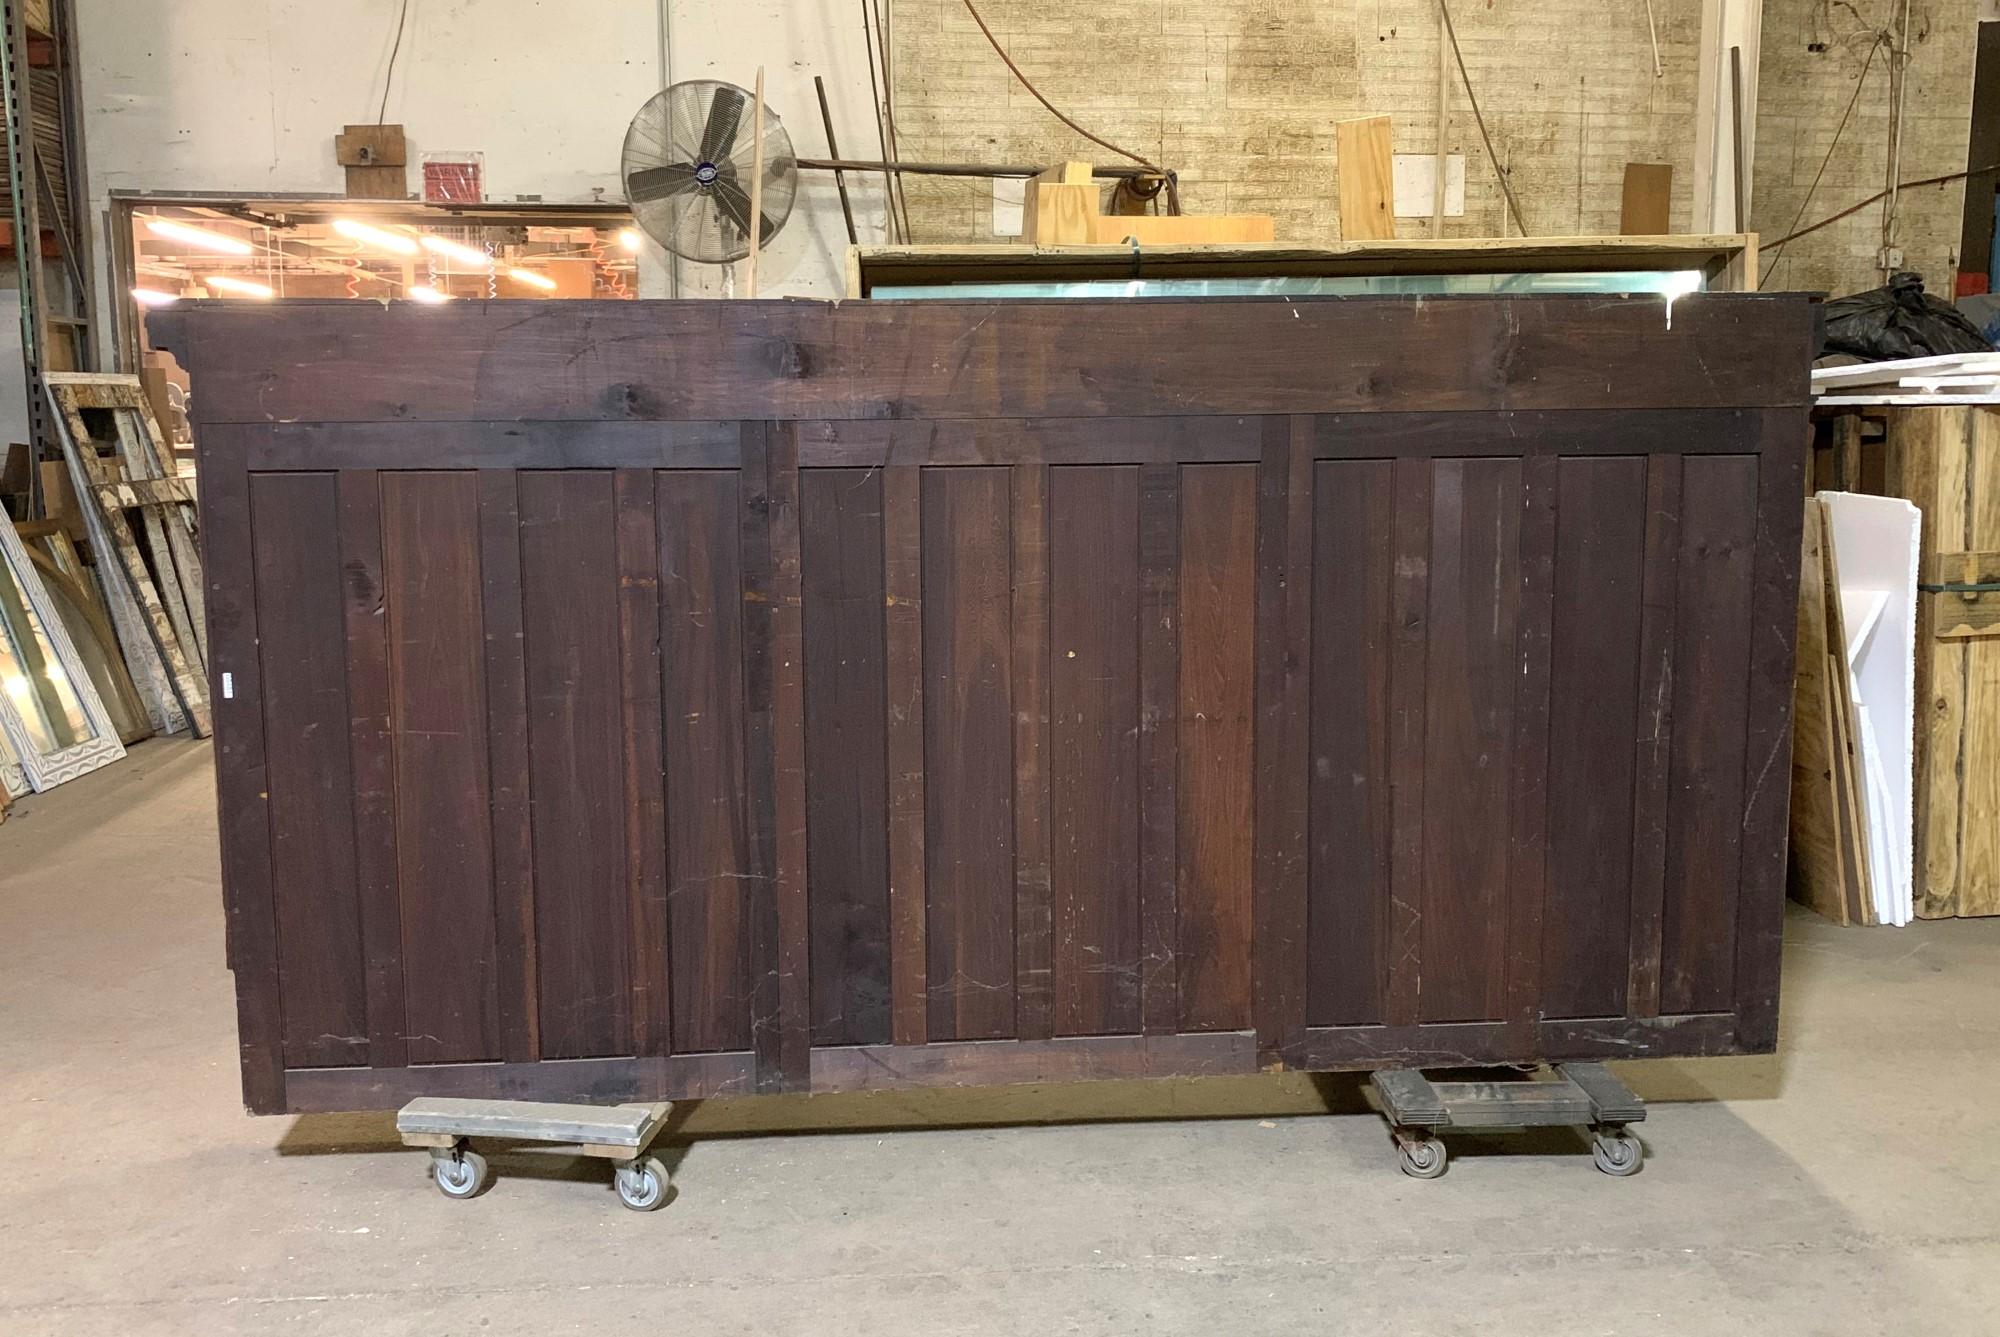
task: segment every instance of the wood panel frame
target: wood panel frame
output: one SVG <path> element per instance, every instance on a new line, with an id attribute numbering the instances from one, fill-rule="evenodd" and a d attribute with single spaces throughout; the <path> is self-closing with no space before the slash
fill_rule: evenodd
<path id="1" fill-rule="evenodd" d="M 459 303 L 437 311 L 340 303 L 163 311 L 155 334 L 195 375 L 227 903 L 247 1102 L 254 1111 L 372 1108 L 424 1093 L 618 1099 L 1080 1078 L 1769 1051 L 1775 1025 L 1787 758 L 1800 476 L 1814 308 L 1805 298 L 1702 294 L 1665 316 L 1650 299 L 1504 298 L 881 304 Z M 356 813 L 378 811 L 395 733 L 384 708 L 379 631 L 383 520 L 368 481 L 411 469 L 474 475 L 484 530 L 456 537 L 482 551 L 486 695 L 507 704 L 482 743 L 503 775 L 489 800 L 506 1001 L 486 1062 L 416 1062 L 397 1017 L 413 961 L 396 930 L 396 851 L 363 840 L 355 861 L 367 970 L 366 1066 L 287 1066 L 281 1016 L 251 479 L 306 471 L 338 475 Z M 1747 485 L 1731 502 L 1751 516 L 1742 679 L 1716 685 L 1748 723 L 1713 763 L 1741 767 L 1741 866 L 1714 902 L 1730 915 L 1726 965 L 1703 957 L 1699 1011 L 1661 1014 L 1661 864 L 1675 840 L 1671 719 L 1633 719 L 1630 931 L 1600 964 L 1627 1002 L 1620 1016 L 1548 1015 L 1543 942 L 1549 899 L 1550 695 L 1579 536 L 1565 531 L 1561 461 L 1603 458 L 1644 483 L 1644 524 L 1626 530 L 1641 609 L 1626 621 L 1643 699 L 1656 702 L 1675 668 L 1676 626 L 1708 598 L 1685 583 L 1676 497 L 1688 463 L 1708 457 Z M 532 873 L 532 760 L 512 728 L 520 671 L 519 470 L 604 470 L 616 528 L 605 547 L 622 745 L 605 763 L 621 824 L 613 852 L 633 980 L 617 1053 L 549 1060 L 536 1026 L 534 901 L 570 892 Z M 1509 711 L 1491 856 L 1501 917 L 1473 1019 L 1423 1020 L 1421 923 L 1407 889 L 1433 835 L 1421 799 L 1427 736 L 1449 725 L 1424 688 L 1440 629 L 1432 603 L 1459 476 L 1505 480 L 1507 584 Z M 674 942 L 674 770 L 658 730 L 675 708 L 659 674 L 674 663 L 659 554 L 672 526 L 649 478 L 730 477 L 734 512 L 706 517 L 738 561 L 741 806 L 730 878 L 741 903 L 742 1044 L 685 1046 L 679 1004 L 714 1001 L 678 972 L 715 967 L 701 942 Z M 880 832 L 878 945 L 851 957 L 883 972 L 886 1043 L 838 1043 L 811 971 L 843 946 L 815 946 L 814 785 L 835 783 L 808 717 L 825 625 L 810 609 L 825 516 L 801 511 L 807 476 L 826 469 L 880 486 L 855 569 L 882 614 L 855 623 L 881 643 L 849 690 L 882 691 L 881 743 L 861 778 Z M 1327 938 L 1315 935 L 1314 779 L 1331 760 L 1315 752 L 1317 571 L 1385 538 L 1394 576 L 1367 606 L 1382 622 L 1382 743 L 1395 797 L 1380 828 L 1388 865 L 1368 955 L 1378 1018 L 1312 1024 Z M 1183 622 L 1192 560 L 1236 560 L 1187 538 L 1188 469 L 1214 465 L 1247 470 L 1250 709 L 1242 724 L 1250 810 L 1241 932 L 1190 938 L 1182 791 L 1205 755 L 1189 705 L 1233 699 L 1183 675 L 1204 644 Z M 1004 851 L 1005 943 L 1005 1007 L 968 1004 L 928 905 L 957 894 L 962 826 L 937 806 L 958 756 L 937 731 L 963 717 L 961 668 L 939 663 L 957 530 L 942 477 L 961 469 L 994 471 L 965 498 L 1006 578 L 967 587 L 1005 630 L 957 642 L 991 660 L 1004 713 L 977 726 L 1006 757 Z M 1064 709 L 1135 722 L 1136 789 L 1109 794 L 1125 834 L 1090 858 L 1130 860 L 1132 990 L 1076 995 L 1080 934 L 1103 921 L 1062 882 L 1076 812 L 1051 810 L 1051 794 L 1087 795 L 1099 770 L 1063 774 Z M 1322 533 L 1320 469 L 1345 460 L 1383 465 L 1380 533 Z M 1132 508 L 1115 530 L 1127 573 L 1108 585 L 1078 569 L 1074 486 Z M 1131 697 L 1106 697 L 1065 658 L 1108 644 Z"/>

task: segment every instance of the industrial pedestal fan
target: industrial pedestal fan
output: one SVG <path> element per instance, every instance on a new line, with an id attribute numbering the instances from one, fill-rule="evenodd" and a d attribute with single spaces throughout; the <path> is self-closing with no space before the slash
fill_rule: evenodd
<path id="1" fill-rule="evenodd" d="M 754 158 L 751 92 L 717 80 L 674 84 L 650 99 L 633 119 L 624 142 L 621 174 L 637 225 L 669 251 L 692 261 L 727 264 L 749 254 Z M 758 243 L 761 250 L 782 227 L 792 211 L 798 170 L 792 144 L 779 116 L 763 108 L 764 141 Z"/>

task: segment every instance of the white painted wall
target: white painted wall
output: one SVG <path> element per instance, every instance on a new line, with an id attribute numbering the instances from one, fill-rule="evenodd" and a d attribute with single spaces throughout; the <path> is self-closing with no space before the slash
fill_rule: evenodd
<path id="1" fill-rule="evenodd" d="M 874 123 L 858 6 L 785 4 L 784 0 L 412 0 L 384 116 L 406 127 L 415 190 L 421 152 L 470 150 L 484 153 L 486 194 L 497 201 L 528 195 L 562 203 L 621 198 L 619 155 L 628 120 L 666 78 L 719 78 L 750 87 L 760 61 L 766 68 L 767 96 L 805 157 L 826 152 L 811 76 L 824 75 L 836 122 L 850 154 L 873 156 Z M 76 0 L 91 196 L 100 215 L 111 191 L 340 193 L 344 183 L 331 144 L 344 125 L 377 119 L 400 0 Z M 803 173 L 798 207 L 760 266 L 761 294 L 833 296 L 841 290 L 845 233 L 831 177 Z M 864 242 L 881 238 L 880 190 L 852 182 Z M 682 295 L 717 293 L 730 286 L 727 270 L 683 264 Z M 656 261 L 642 270 L 648 295 L 666 295 L 665 269 Z"/>

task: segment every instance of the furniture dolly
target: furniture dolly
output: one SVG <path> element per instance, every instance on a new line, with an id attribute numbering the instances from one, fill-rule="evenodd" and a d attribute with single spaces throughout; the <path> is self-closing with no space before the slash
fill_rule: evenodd
<path id="1" fill-rule="evenodd" d="M 1644 1102 L 1597 1061 L 1555 1064 L 1553 1080 L 1469 1081 L 1433 1082 L 1415 1069 L 1376 1070 L 1371 1079 L 1397 1143 L 1400 1166 L 1406 1175 L 1427 1179 L 1442 1176 L 1448 1166 L 1445 1145 L 1434 1135 L 1440 1131 L 1587 1125 L 1593 1130 L 1593 1162 L 1600 1171 L 1619 1178 L 1638 1173 L 1643 1164 L 1643 1145 L 1626 1127 L 1645 1118 Z"/>
<path id="2" fill-rule="evenodd" d="M 445 1196 L 463 1200 L 478 1195 L 492 1180 L 488 1160 L 468 1144 L 472 1137 L 576 1144 L 584 1155 L 613 1161 L 615 1186 L 622 1204 L 636 1211 L 653 1211 L 667 1201 L 669 1175 L 662 1161 L 647 1151 L 665 1123 L 670 1103 L 626 1104 L 608 1107 L 579 1104 L 422 1097 L 405 1105 L 398 1113 L 397 1127 L 404 1145 L 430 1148 L 433 1179 Z"/>

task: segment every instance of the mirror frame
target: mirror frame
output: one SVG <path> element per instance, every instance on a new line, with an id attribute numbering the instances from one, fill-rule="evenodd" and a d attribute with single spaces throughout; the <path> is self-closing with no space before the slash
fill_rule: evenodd
<path id="1" fill-rule="evenodd" d="M 54 603 L 42 583 L 10 518 L 0 511 L 0 559 L 33 612 L 66 674 L 93 736 L 72 746 L 51 752 L 40 752 L 11 702 L 0 693 L 0 730 L 32 790 L 39 793 L 124 757 L 125 748 Z"/>

